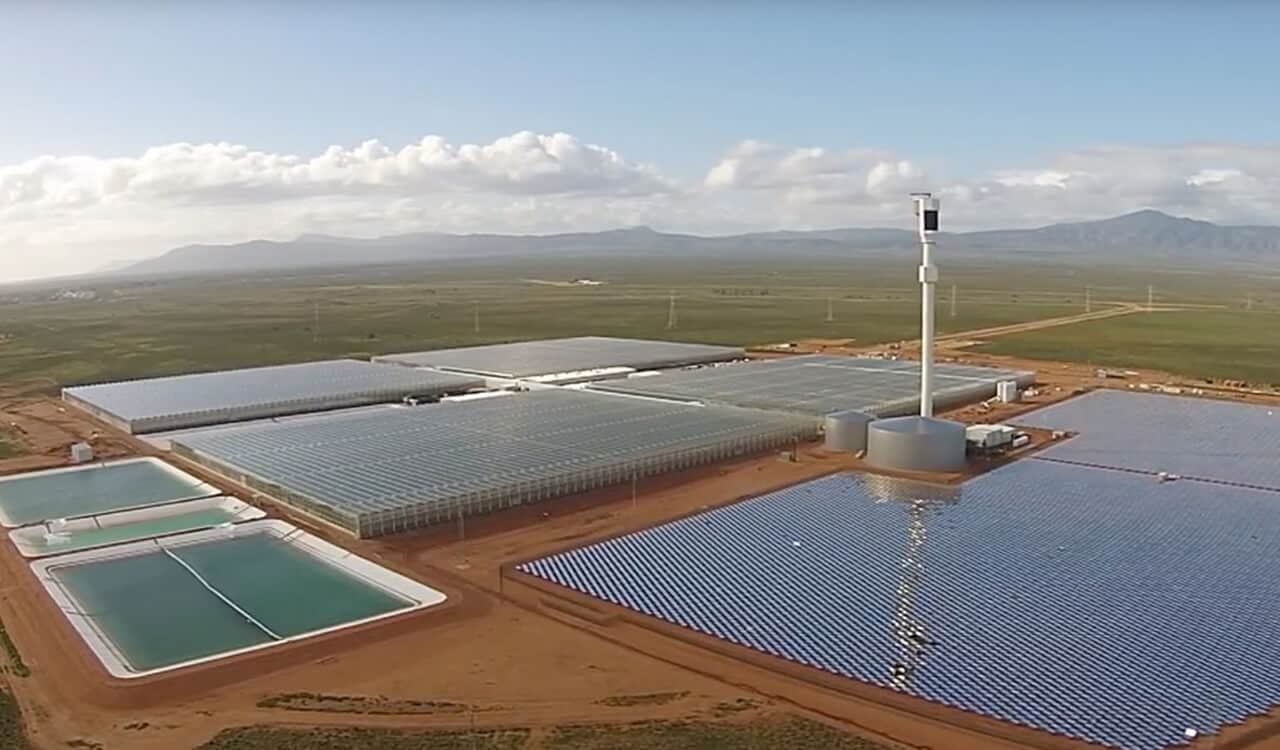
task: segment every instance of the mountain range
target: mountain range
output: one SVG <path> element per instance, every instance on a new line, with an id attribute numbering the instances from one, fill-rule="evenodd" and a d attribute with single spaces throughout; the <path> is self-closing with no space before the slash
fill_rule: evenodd
<path id="1" fill-rule="evenodd" d="M 636 256 L 741 257 L 813 257 L 894 251 L 917 246 L 916 233 L 902 229 L 854 228 L 807 231 L 777 231 L 724 236 L 704 236 L 659 232 L 643 226 L 590 233 L 529 235 L 416 233 L 365 239 L 306 234 L 288 242 L 257 240 L 231 245 L 188 245 L 111 272 L 132 275 L 191 274 L 415 263 L 454 258 L 521 258 L 626 255 Z M 1225 226 L 1148 209 L 1104 220 L 1056 224 L 1038 228 L 939 234 L 939 243 L 950 253 L 967 256 L 1130 262 L 1160 260 L 1199 265 L 1274 265 L 1280 261 L 1280 226 Z"/>

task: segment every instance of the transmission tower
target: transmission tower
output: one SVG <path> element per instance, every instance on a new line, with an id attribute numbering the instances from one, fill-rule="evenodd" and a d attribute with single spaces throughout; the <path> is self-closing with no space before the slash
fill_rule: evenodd
<path id="1" fill-rule="evenodd" d="M 834 322 L 834 318 L 833 301 L 831 297 L 827 297 L 827 307 L 826 322 L 829 323 Z"/>
<path id="2" fill-rule="evenodd" d="M 951 288 L 950 309 L 950 317 L 952 318 L 956 317 L 957 295 L 957 287 L 954 283 Z"/>
<path id="3" fill-rule="evenodd" d="M 473 304 L 473 334 L 480 334 L 480 309 L 479 302 L 475 301 Z"/>
<path id="4" fill-rule="evenodd" d="M 668 317 L 666 327 L 667 330 L 673 330 L 677 328 L 677 323 L 676 296 L 674 291 L 669 292 L 669 306 Z"/>
<path id="5" fill-rule="evenodd" d="M 1086 314 L 1091 312 L 1091 290 L 1089 286 L 1086 286 L 1084 291 L 1085 309 Z"/>

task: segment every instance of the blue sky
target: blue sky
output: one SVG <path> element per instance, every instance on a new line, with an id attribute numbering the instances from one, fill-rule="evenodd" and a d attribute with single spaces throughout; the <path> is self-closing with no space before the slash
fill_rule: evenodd
<path id="1" fill-rule="evenodd" d="M 944 192 L 959 227 L 1010 226 L 1093 218 L 1149 206 L 1225 222 L 1266 221 L 1280 205 L 1280 86 L 1274 47 L 1280 32 L 1280 3 L 1147 1 L 894 3 L 558 2 L 425 4 L 405 2 L 0 2 L 5 20 L 0 26 L 0 219 L 0 278 L 13 274 L 4 259 L 36 251 L 65 264 L 92 247 L 111 256 L 155 253 L 178 241 L 226 241 L 315 230 L 364 235 L 423 228 L 457 231 L 556 231 L 641 222 L 664 228 L 708 232 L 893 223 L 901 190 L 927 186 Z M 232 144 L 235 148 L 177 149 L 174 144 Z M 336 144 L 344 152 L 301 169 Z M 353 151 L 373 138 L 388 152 Z"/>
<path id="2" fill-rule="evenodd" d="M 907 151 L 922 159 L 945 159 L 961 170 L 1019 163 L 1062 148 L 1101 143 L 1276 140 L 1280 109 L 1274 44 L 1280 32 L 1280 4 L 1232 2 L 934 3 L 468 3 L 421 5 L 405 2 L 308 4 L 300 1 L 269 3 L 162 3 L 20 4 L 0 30 L 9 101 L 22 101 L 0 121 L 0 162 L 14 162 L 45 153 L 129 154 L 160 142 L 229 140 L 271 150 L 308 150 L 375 137 L 399 144 L 432 132 L 461 141 L 487 141 L 514 130 L 561 131 L 690 173 L 703 169 L 729 144 L 747 137 L 795 145 L 872 146 Z"/>

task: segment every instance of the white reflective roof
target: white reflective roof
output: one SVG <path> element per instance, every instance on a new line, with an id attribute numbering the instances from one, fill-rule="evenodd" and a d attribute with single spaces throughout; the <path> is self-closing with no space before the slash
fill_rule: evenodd
<path id="1" fill-rule="evenodd" d="M 166 377 L 66 388 L 63 393 L 128 423 L 166 418 L 164 429 L 177 429 L 185 421 L 193 425 L 202 423 L 200 416 L 223 411 L 232 419 L 239 412 L 256 417 L 326 408 L 326 404 L 362 400 L 366 403 L 397 400 L 410 395 L 432 396 L 482 385 L 481 381 L 473 377 L 352 360 L 336 360 Z"/>
<path id="2" fill-rule="evenodd" d="M 412 366 L 427 366 L 500 377 L 516 378 L 617 367 L 648 368 L 672 367 L 728 360 L 745 356 L 741 348 L 661 341 L 590 336 L 449 349 L 375 357 L 374 362 L 388 362 Z"/>
<path id="3" fill-rule="evenodd" d="M 881 417 L 901 415 L 915 411 L 919 406 L 920 366 L 915 361 L 818 355 L 806 355 L 778 359 L 735 363 L 643 378 L 609 381 L 593 385 L 592 389 L 665 398 L 684 399 L 821 416 L 838 411 L 859 410 Z M 947 364 L 935 365 L 935 403 L 942 406 L 980 400 L 994 395 L 997 381 L 1015 379 L 1025 385 L 1035 380 L 1032 372 Z"/>
<path id="4" fill-rule="evenodd" d="M 698 463 L 691 459 L 703 453 L 711 460 L 815 435 L 817 423 L 813 419 L 724 407 L 706 407 L 578 391 L 550 389 L 464 403 L 374 407 L 278 423 L 231 427 L 175 437 L 175 447 L 255 479 L 250 485 L 320 513 L 351 529 L 365 515 L 400 511 L 419 515 L 410 525 L 424 525 L 436 518 L 483 510 L 473 502 L 484 493 L 496 499 L 540 489 L 561 494 L 590 488 L 574 482 L 592 480 L 595 486 Z"/>

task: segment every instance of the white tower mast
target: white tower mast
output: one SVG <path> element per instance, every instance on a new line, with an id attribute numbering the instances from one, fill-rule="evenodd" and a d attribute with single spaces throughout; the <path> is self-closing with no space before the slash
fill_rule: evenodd
<path id="1" fill-rule="evenodd" d="M 933 417 L 933 388 L 935 313 L 935 297 L 938 272 L 932 261 L 934 236 L 938 229 L 939 200 L 927 192 L 912 194 L 917 219 L 922 251 L 919 273 L 922 295 L 920 416 Z"/>

